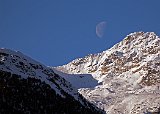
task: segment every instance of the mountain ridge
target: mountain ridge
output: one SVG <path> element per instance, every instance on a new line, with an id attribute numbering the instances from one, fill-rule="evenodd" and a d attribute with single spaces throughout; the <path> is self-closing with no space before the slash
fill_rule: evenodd
<path id="1" fill-rule="evenodd" d="M 120 42 L 114 45 L 114 46 L 107 50 L 97 54 L 91 54 L 82 58 L 76 59 L 65 65 L 54 68 L 65 73 L 72 74 L 72 75 L 77 74 L 91 74 L 93 78 L 98 81 L 97 85 L 93 88 L 80 88 L 79 91 L 85 98 L 89 100 L 95 104 L 99 107 L 106 110 L 109 114 L 118 113 L 118 111 L 122 113 L 128 114 L 135 113 L 139 113 L 158 110 L 160 106 L 159 102 L 160 100 L 159 96 L 156 96 L 160 94 L 159 85 L 160 87 L 160 38 L 153 32 L 135 32 L 128 35 Z M 129 103 L 130 110 L 126 104 L 127 102 L 135 102 L 133 103 Z M 71 80 L 65 76 L 64 77 L 67 81 Z M 147 94 L 151 96 L 143 98 L 143 96 L 146 96 Z M 145 100 L 145 106 L 141 106 Z M 140 106 L 140 110 L 139 108 L 135 106 Z M 155 101 L 151 98 L 154 97 Z M 143 99 L 138 101 L 137 99 Z M 124 105 L 123 109 L 121 105 Z"/>
<path id="2" fill-rule="evenodd" d="M 50 68 L 36 61 L 31 58 L 26 56 L 20 52 L 13 51 L 9 49 L 0 48 L 0 84 L 1 82 L 0 91 L 0 95 L 2 99 L 0 99 L 0 113 L 29 113 L 33 114 L 35 113 L 39 114 L 43 113 L 54 114 L 58 114 L 62 113 L 69 114 L 76 113 L 80 114 L 84 113 L 103 114 L 103 111 L 99 109 L 95 106 L 82 97 L 74 87 L 67 81 L 63 78 L 57 74 Z"/>

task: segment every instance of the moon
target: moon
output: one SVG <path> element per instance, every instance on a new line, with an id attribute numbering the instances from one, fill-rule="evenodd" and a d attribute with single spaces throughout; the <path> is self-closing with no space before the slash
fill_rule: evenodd
<path id="1" fill-rule="evenodd" d="M 106 27 L 106 21 L 103 21 L 99 23 L 96 25 L 96 35 L 100 38 L 102 38 L 104 35 Z"/>

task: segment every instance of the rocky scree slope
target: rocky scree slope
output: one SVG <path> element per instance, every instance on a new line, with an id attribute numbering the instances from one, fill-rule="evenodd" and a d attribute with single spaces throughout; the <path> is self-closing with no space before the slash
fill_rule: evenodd
<path id="1" fill-rule="evenodd" d="M 0 49 L 0 113 L 7 114 L 19 113 L 30 114 L 85 114 L 102 114 L 103 112 L 92 104 L 87 101 L 72 87 L 72 85 L 63 78 L 53 72 L 53 70 L 45 66 L 40 63 L 35 61 L 19 52 L 17 52 L 7 49 Z"/>
<path id="2" fill-rule="evenodd" d="M 55 69 L 64 73 L 68 74 L 68 76 L 71 74 L 85 74 L 91 74 L 93 78 L 97 80 L 98 84 L 94 87 L 90 88 L 80 88 L 79 91 L 83 96 L 107 112 L 107 114 L 138 114 L 150 112 L 158 112 L 160 105 L 160 39 L 155 33 L 151 32 L 136 32 L 128 35 L 120 42 L 115 45 L 111 48 L 101 53 L 95 54 L 91 54 L 83 58 L 79 58 L 65 65 L 57 67 Z M 67 80 L 70 81 L 66 76 L 63 77 Z"/>

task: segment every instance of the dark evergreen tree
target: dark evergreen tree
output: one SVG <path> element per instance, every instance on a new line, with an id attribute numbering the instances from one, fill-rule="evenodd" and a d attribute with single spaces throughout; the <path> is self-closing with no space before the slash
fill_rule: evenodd
<path id="1" fill-rule="evenodd" d="M 48 85 L 44 82 L 43 82 L 39 79 L 32 78 L 28 77 L 27 79 L 20 78 L 22 77 L 15 74 L 12 74 L 8 72 L 2 71 L 0 71 L 0 114 L 101 114 L 104 112 L 100 110 L 97 110 L 92 104 L 88 104 L 91 106 L 87 107 L 84 107 L 81 103 L 76 100 L 70 95 L 65 92 L 66 91 L 61 90 L 65 95 L 66 97 L 64 98 L 58 94 Z M 81 96 L 86 103 L 87 101 Z"/>

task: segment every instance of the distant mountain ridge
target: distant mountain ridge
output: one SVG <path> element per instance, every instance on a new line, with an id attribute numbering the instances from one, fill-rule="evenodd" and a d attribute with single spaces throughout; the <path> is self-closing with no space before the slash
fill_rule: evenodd
<path id="1" fill-rule="evenodd" d="M 117 114 L 121 113 L 126 114 L 140 114 L 146 112 L 155 112 L 159 110 L 160 104 L 160 38 L 153 32 L 135 32 L 128 35 L 120 42 L 115 45 L 111 48 L 101 53 L 95 54 L 91 54 L 83 58 L 78 58 L 65 65 L 54 68 L 57 70 L 68 74 L 68 76 L 62 76 L 74 85 L 73 81 L 69 77 L 68 79 L 69 74 L 76 75 L 79 74 L 83 75 L 84 74 L 90 74 L 93 78 L 97 80 L 97 84 L 93 87 L 84 88 L 80 88 L 79 91 L 85 98 L 89 100 L 95 104 L 99 107 L 106 110 L 107 114 Z M 78 75 L 77 78 L 81 78 Z M 81 84 L 84 81 L 82 80 Z"/>
<path id="2" fill-rule="evenodd" d="M 8 49 L 1 48 L 0 51 L 0 113 L 7 114 L 14 114 L 12 113 L 20 114 L 18 113 L 31 114 L 103 114 L 103 111 L 99 109 L 95 106 L 82 97 L 74 87 L 68 82 L 63 78 L 57 74 L 50 68 L 26 56 L 20 52 L 13 51 Z"/>

